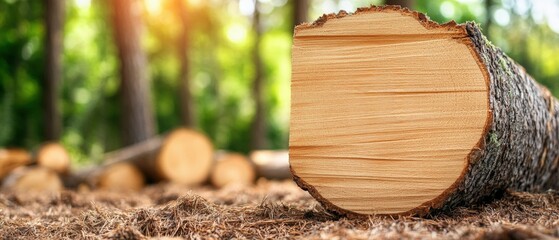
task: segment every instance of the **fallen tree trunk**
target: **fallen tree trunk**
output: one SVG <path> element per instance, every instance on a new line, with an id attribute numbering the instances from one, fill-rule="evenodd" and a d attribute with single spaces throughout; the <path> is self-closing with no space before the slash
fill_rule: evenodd
<path id="1" fill-rule="evenodd" d="M 456 206 L 472 204 L 497 195 L 508 188 L 526 191 L 542 191 L 552 188 L 559 189 L 559 114 L 558 103 L 548 90 L 536 83 L 522 68 L 484 38 L 478 26 L 474 23 L 458 24 L 451 22 L 441 25 L 431 21 L 423 14 L 393 6 L 363 8 L 352 14 L 344 13 L 325 15 L 312 24 L 304 24 L 296 27 L 293 48 L 292 96 L 290 140 L 290 162 L 294 179 L 303 189 L 307 190 L 328 209 L 343 214 L 423 215 L 440 210 L 449 210 Z"/>
<path id="2" fill-rule="evenodd" d="M 184 129 L 178 129 L 173 131 L 164 137 L 155 137 L 146 141 L 107 154 L 105 160 L 108 165 L 121 162 L 128 162 L 133 164 L 139 168 L 145 175 L 149 181 L 169 181 L 181 184 L 190 185 L 194 185 L 199 184 L 207 180 L 213 163 L 213 146 L 209 139 L 202 134 L 192 130 Z"/>
<path id="3" fill-rule="evenodd" d="M 88 167 L 64 176 L 63 178 L 64 186 L 68 188 L 80 190 L 79 188 L 104 190 L 109 191 L 139 191 L 145 186 L 146 182 L 144 174 L 140 171 L 138 167 L 132 163 L 128 162 L 117 162 L 96 166 Z"/>

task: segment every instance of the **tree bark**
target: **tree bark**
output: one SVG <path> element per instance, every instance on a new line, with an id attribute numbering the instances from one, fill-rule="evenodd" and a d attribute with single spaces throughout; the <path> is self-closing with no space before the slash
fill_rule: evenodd
<path id="1" fill-rule="evenodd" d="M 46 42 L 45 47 L 46 51 L 45 62 L 45 76 L 42 95 L 43 99 L 44 119 L 44 131 L 46 141 L 57 140 L 60 138 L 62 124 L 60 114 L 60 108 L 58 102 L 61 79 L 62 61 L 61 57 L 63 41 L 63 32 L 65 9 L 65 0 L 45 0 L 46 10 L 45 15 L 46 35 Z"/>
<path id="2" fill-rule="evenodd" d="M 493 46 L 483 35 L 479 27 L 474 23 L 470 22 L 462 26 L 467 30 L 469 39 L 473 44 L 477 53 L 483 62 L 489 74 L 490 82 L 490 102 L 492 117 L 491 125 L 484 138 L 484 146 L 472 152 L 469 163 L 469 169 L 455 191 L 439 206 L 447 210 L 456 206 L 470 204 L 480 201 L 484 198 L 496 196 L 507 188 L 523 191 L 540 192 L 550 189 L 559 189 L 559 103 L 545 87 L 539 84 L 525 72 L 524 68 L 517 64 L 500 49 Z"/>
<path id="3" fill-rule="evenodd" d="M 424 14 L 391 6 L 358 9 L 357 13 L 352 15 L 345 13 L 326 15 L 315 22 L 301 27 L 301 31 L 325 27 L 324 23 L 328 21 L 338 21 L 328 26 L 341 26 L 339 19 L 351 16 L 359 16 L 381 12 L 390 13 L 396 16 L 412 17 L 426 29 L 421 31 L 447 31 L 454 35 L 450 39 L 465 45 L 482 72 L 483 78 L 477 79 L 487 85 L 487 99 L 488 109 L 480 139 L 465 157 L 464 165 L 458 178 L 436 197 L 406 211 L 382 213 L 390 215 L 424 215 L 441 211 L 449 211 L 458 206 L 466 206 L 497 197 L 507 189 L 523 191 L 538 192 L 559 188 L 559 103 L 546 88 L 539 84 L 501 50 L 492 45 L 483 35 L 479 27 L 474 23 L 458 24 L 451 22 L 441 25 L 430 20 Z M 326 199 L 317 189 L 321 186 L 312 185 L 301 175 L 311 172 L 310 178 L 316 178 L 320 171 L 325 171 L 326 167 L 319 169 L 309 169 L 291 162 L 292 173 L 299 186 L 308 191 L 328 209 L 339 214 L 357 215 L 361 214 L 334 204 L 331 199 Z M 303 157 L 313 157 L 305 154 L 296 154 L 306 151 L 315 154 L 313 147 L 303 143 L 294 147 L 290 145 L 290 157 L 295 156 L 305 163 Z M 366 154 L 374 155 L 373 150 L 365 151 L 356 160 L 363 162 L 375 160 Z M 422 174 L 416 169 L 408 169 L 412 178 Z M 388 180 L 365 179 L 380 184 L 388 184 Z M 383 164 L 392 164 L 399 159 L 383 159 Z M 318 29 L 315 33 L 329 34 L 333 31 Z M 396 178 L 398 182 L 405 182 L 405 176 L 390 176 Z M 439 180 L 436 175 L 429 175 L 426 179 Z M 304 37 L 318 39 L 321 35 L 308 35 Z M 443 54 L 454 54 L 446 49 L 440 49 Z M 340 166 L 352 160 L 347 158 L 340 162 Z M 407 29 L 394 30 L 396 36 Z M 350 177 L 363 177 L 359 175 L 351 175 L 346 179 L 349 183 Z M 360 169 L 353 169 L 357 172 L 374 170 Z M 299 83 L 292 82 L 292 91 Z M 419 161 L 411 156 L 407 161 Z M 389 43 L 379 41 L 380 44 L 391 45 Z M 314 85 L 321 85 L 316 79 Z M 343 186 L 344 181 L 336 183 Z M 292 115 L 292 119 L 301 117 Z M 297 168 L 307 172 L 298 172 Z M 356 29 L 348 25 L 348 29 Z M 329 151 L 327 147 L 321 151 Z M 396 142 L 403 140 L 395 138 Z M 376 203 L 369 201 L 372 206 Z"/>
<path id="4" fill-rule="evenodd" d="M 262 33 L 260 22 L 260 13 L 258 9 L 258 1 L 256 0 L 255 3 L 255 8 L 253 16 L 253 30 L 255 34 L 255 40 L 252 52 L 252 60 L 254 68 L 254 78 L 252 88 L 252 93 L 255 104 L 255 112 L 251 127 L 251 149 L 262 149 L 267 147 L 267 138 L 266 136 L 267 132 L 265 110 L 265 104 L 263 91 L 265 83 L 262 60 L 260 56 L 260 45 Z"/>
<path id="5" fill-rule="evenodd" d="M 184 127 L 195 128 L 196 126 L 196 118 L 194 104 L 190 84 L 189 56 L 188 52 L 189 46 L 189 21 L 188 12 L 182 0 L 175 0 L 176 6 L 176 13 L 180 21 L 181 29 L 177 41 L 177 52 L 180 64 L 179 86 L 179 90 L 181 113 L 181 117 Z"/>
<path id="6" fill-rule="evenodd" d="M 146 57 L 141 46 L 141 24 L 139 16 L 140 9 L 136 0 L 115 0 L 111 2 L 113 12 L 112 17 L 114 29 L 114 34 L 120 62 L 120 71 L 121 79 L 119 91 L 121 102 L 121 113 L 123 136 L 123 140 L 126 145 L 137 143 L 147 139 L 155 134 L 156 130 L 155 120 L 153 114 L 150 93 L 150 86 L 147 73 Z"/>

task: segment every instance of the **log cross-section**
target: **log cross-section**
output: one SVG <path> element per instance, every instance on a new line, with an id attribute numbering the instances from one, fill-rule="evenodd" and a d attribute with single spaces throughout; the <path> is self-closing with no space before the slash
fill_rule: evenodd
<path id="1" fill-rule="evenodd" d="M 495 196 L 507 188 L 536 191 L 559 187 L 558 158 L 557 100 L 550 95 L 549 91 L 539 85 L 499 49 L 489 43 L 474 23 L 458 24 L 451 22 L 442 25 L 431 21 L 423 14 L 394 6 L 380 7 L 372 6 L 350 14 L 343 12 L 323 16 L 313 23 L 297 26 L 294 34 L 291 89 L 292 97 L 290 139 L 290 162 L 295 181 L 331 210 L 343 214 L 411 214 L 424 215 L 433 211 L 473 203 L 487 197 Z"/>

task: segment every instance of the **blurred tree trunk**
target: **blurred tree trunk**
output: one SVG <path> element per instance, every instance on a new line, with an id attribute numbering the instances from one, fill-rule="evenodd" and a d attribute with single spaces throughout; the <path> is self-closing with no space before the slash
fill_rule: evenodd
<path id="1" fill-rule="evenodd" d="M 140 10 L 139 1 L 133 0 L 113 0 L 109 1 L 112 6 L 112 17 L 114 30 L 114 34 L 120 62 L 120 74 L 121 79 L 119 92 L 121 100 L 121 121 L 123 133 L 123 141 L 127 145 L 143 141 L 154 135 L 156 130 L 155 121 L 152 110 L 150 94 L 150 88 L 147 73 L 146 57 L 141 47 L 141 33 Z"/>
<path id="2" fill-rule="evenodd" d="M 254 68 L 254 76 L 252 93 L 255 104 L 255 112 L 252 124 L 251 125 L 251 149 L 263 149 L 267 147 L 267 140 L 266 135 L 267 131 L 266 126 L 265 111 L 263 89 L 264 82 L 263 65 L 259 50 L 262 34 L 262 30 L 260 24 L 260 14 L 258 8 L 258 0 L 255 0 L 255 5 L 253 17 L 253 30 L 255 33 L 255 40 L 252 52 L 252 60 Z"/>
<path id="3" fill-rule="evenodd" d="M 293 28 L 297 25 L 308 21 L 309 0 L 294 0 L 292 1 L 293 7 Z"/>
<path id="4" fill-rule="evenodd" d="M 46 52 L 45 63 L 45 76 L 43 88 L 42 99 L 44 115 L 44 133 L 45 140 L 59 140 L 61 132 L 61 122 L 60 111 L 58 103 L 59 93 L 61 78 L 61 69 L 62 65 L 61 58 L 63 39 L 63 32 L 65 9 L 65 0 L 45 0 L 46 10 L 45 15 L 46 33 L 46 39 L 45 48 Z"/>
<path id="5" fill-rule="evenodd" d="M 385 0 L 385 5 L 399 5 L 403 7 L 410 8 L 408 9 L 413 9 L 415 5 L 415 0 Z"/>
<path id="6" fill-rule="evenodd" d="M 177 41 L 178 56 L 180 63 L 179 90 L 181 114 L 181 118 L 184 126 L 192 128 L 196 128 L 196 118 L 190 85 L 189 70 L 189 56 L 188 52 L 189 44 L 189 29 L 188 31 L 189 22 L 188 13 L 183 0 L 175 0 L 176 13 L 180 21 L 180 31 Z"/>
<path id="7" fill-rule="evenodd" d="M 491 9 L 493 5 L 493 1 L 491 0 L 485 0 L 486 21 L 485 24 L 484 29 L 484 33 L 486 37 L 490 40 L 491 40 L 490 35 L 490 28 L 492 24 L 492 13 Z"/>

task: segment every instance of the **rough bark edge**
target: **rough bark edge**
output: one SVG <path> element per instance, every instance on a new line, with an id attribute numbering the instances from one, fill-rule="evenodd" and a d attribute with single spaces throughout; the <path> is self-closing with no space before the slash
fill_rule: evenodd
<path id="1" fill-rule="evenodd" d="M 303 23 L 295 27 L 294 36 L 300 30 L 316 28 L 321 27 L 329 20 L 342 18 L 347 16 L 365 14 L 375 12 L 386 12 L 391 13 L 396 12 L 400 13 L 405 16 L 410 16 L 414 18 L 427 29 L 443 29 L 451 31 L 455 31 L 459 33 L 467 34 L 465 26 L 462 24 L 458 24 L 453 20 L 443 24 L 440 24 L 431 20 L 428 16 L 422 13 L 415 11 L 396 5 L 390 5 L 380 6 L 370 5 L 372 6 L 359 8 L 353 13 L 349 13 L 344 10 L 340 10 L 336 15 L 336 13 L 324 14 L 312 23 Z"/>
<path id="2" fill-rule="evenodd" d="M 485 137 L 486 146 L 479 153 L 479 157 L 470 162 L 469 168 L 466 177 L 454 194 L 449 197 L 440 210 L 448 211 L 457 206 L 469 204 L 498 197 L 507 188 L 523 191 L 536 192 L 559 188 L 559 123 L 559 101 L 551 95 L 548 89 L 538 83 L 519 65 L 500 49 L 494 46 L 485 37 L 478 26 L 473 23 L 467 23 L 466 27 L 469 37 L 488 70 L 490 79 L 490 101 L 493 118 L 491 127 Z"/>
<path id="3" fill-rule="evenodd" d="M 372 5 L 369 7 L 358 8 L 353 14 L 342 10 L 338 13 L 324 14 L 312 23 L 304 23 L 295 27 L 294 38 L 300 30 L 309 29 L 322 27 L 328 20 L 342 18 L 347 16 L 379 12 L 395 12 L 407 16 L 413 17 L 428 30 L 435 29 L 443 29 L 463 34 L 461 38 L 451 37 L 468 47 L 479 67 L 485 79 L 487 92 L 487 107 L 488 111 L 484 129 L 477 144 L 473 146 L 466 158 L 464 168 L 456 181 L 438 196 L 430 201 L 425 202 L 417 207 L 404 212 L 385 214 L 373 214 L 377 216 L 384 216 L 388 217 L 404 215 L 425 216 L 431 213 L 433 209 L 442 209 L 447 201 L 459 188 L 463 183 L 469 170 L 470 165 L 482 157 L 480 151 L 485 148 L 486 143 L 485 139 L 490 133 L 491 126 L 493 122 L 493 117 L 490 100 L 490 75 L 483 60 L 472 41 L 468 27 L 476 27 L 475 23 L 458 24 L 453 20 L 443 24 L 438 23 L 433 21 L 425 14 L 395 5 L 376 6 Z M 294 182 L 302 189 L 306 191 L 324 206 L 325 209 L 335 214 L 353 218 L 366 218 L 370 215 L 355 212 L 341 208 L 332 203 L 325 198 L 311 185 L 306 182 L 298 176 L 290 164 L 290 170 L 292 174 Z"/>

